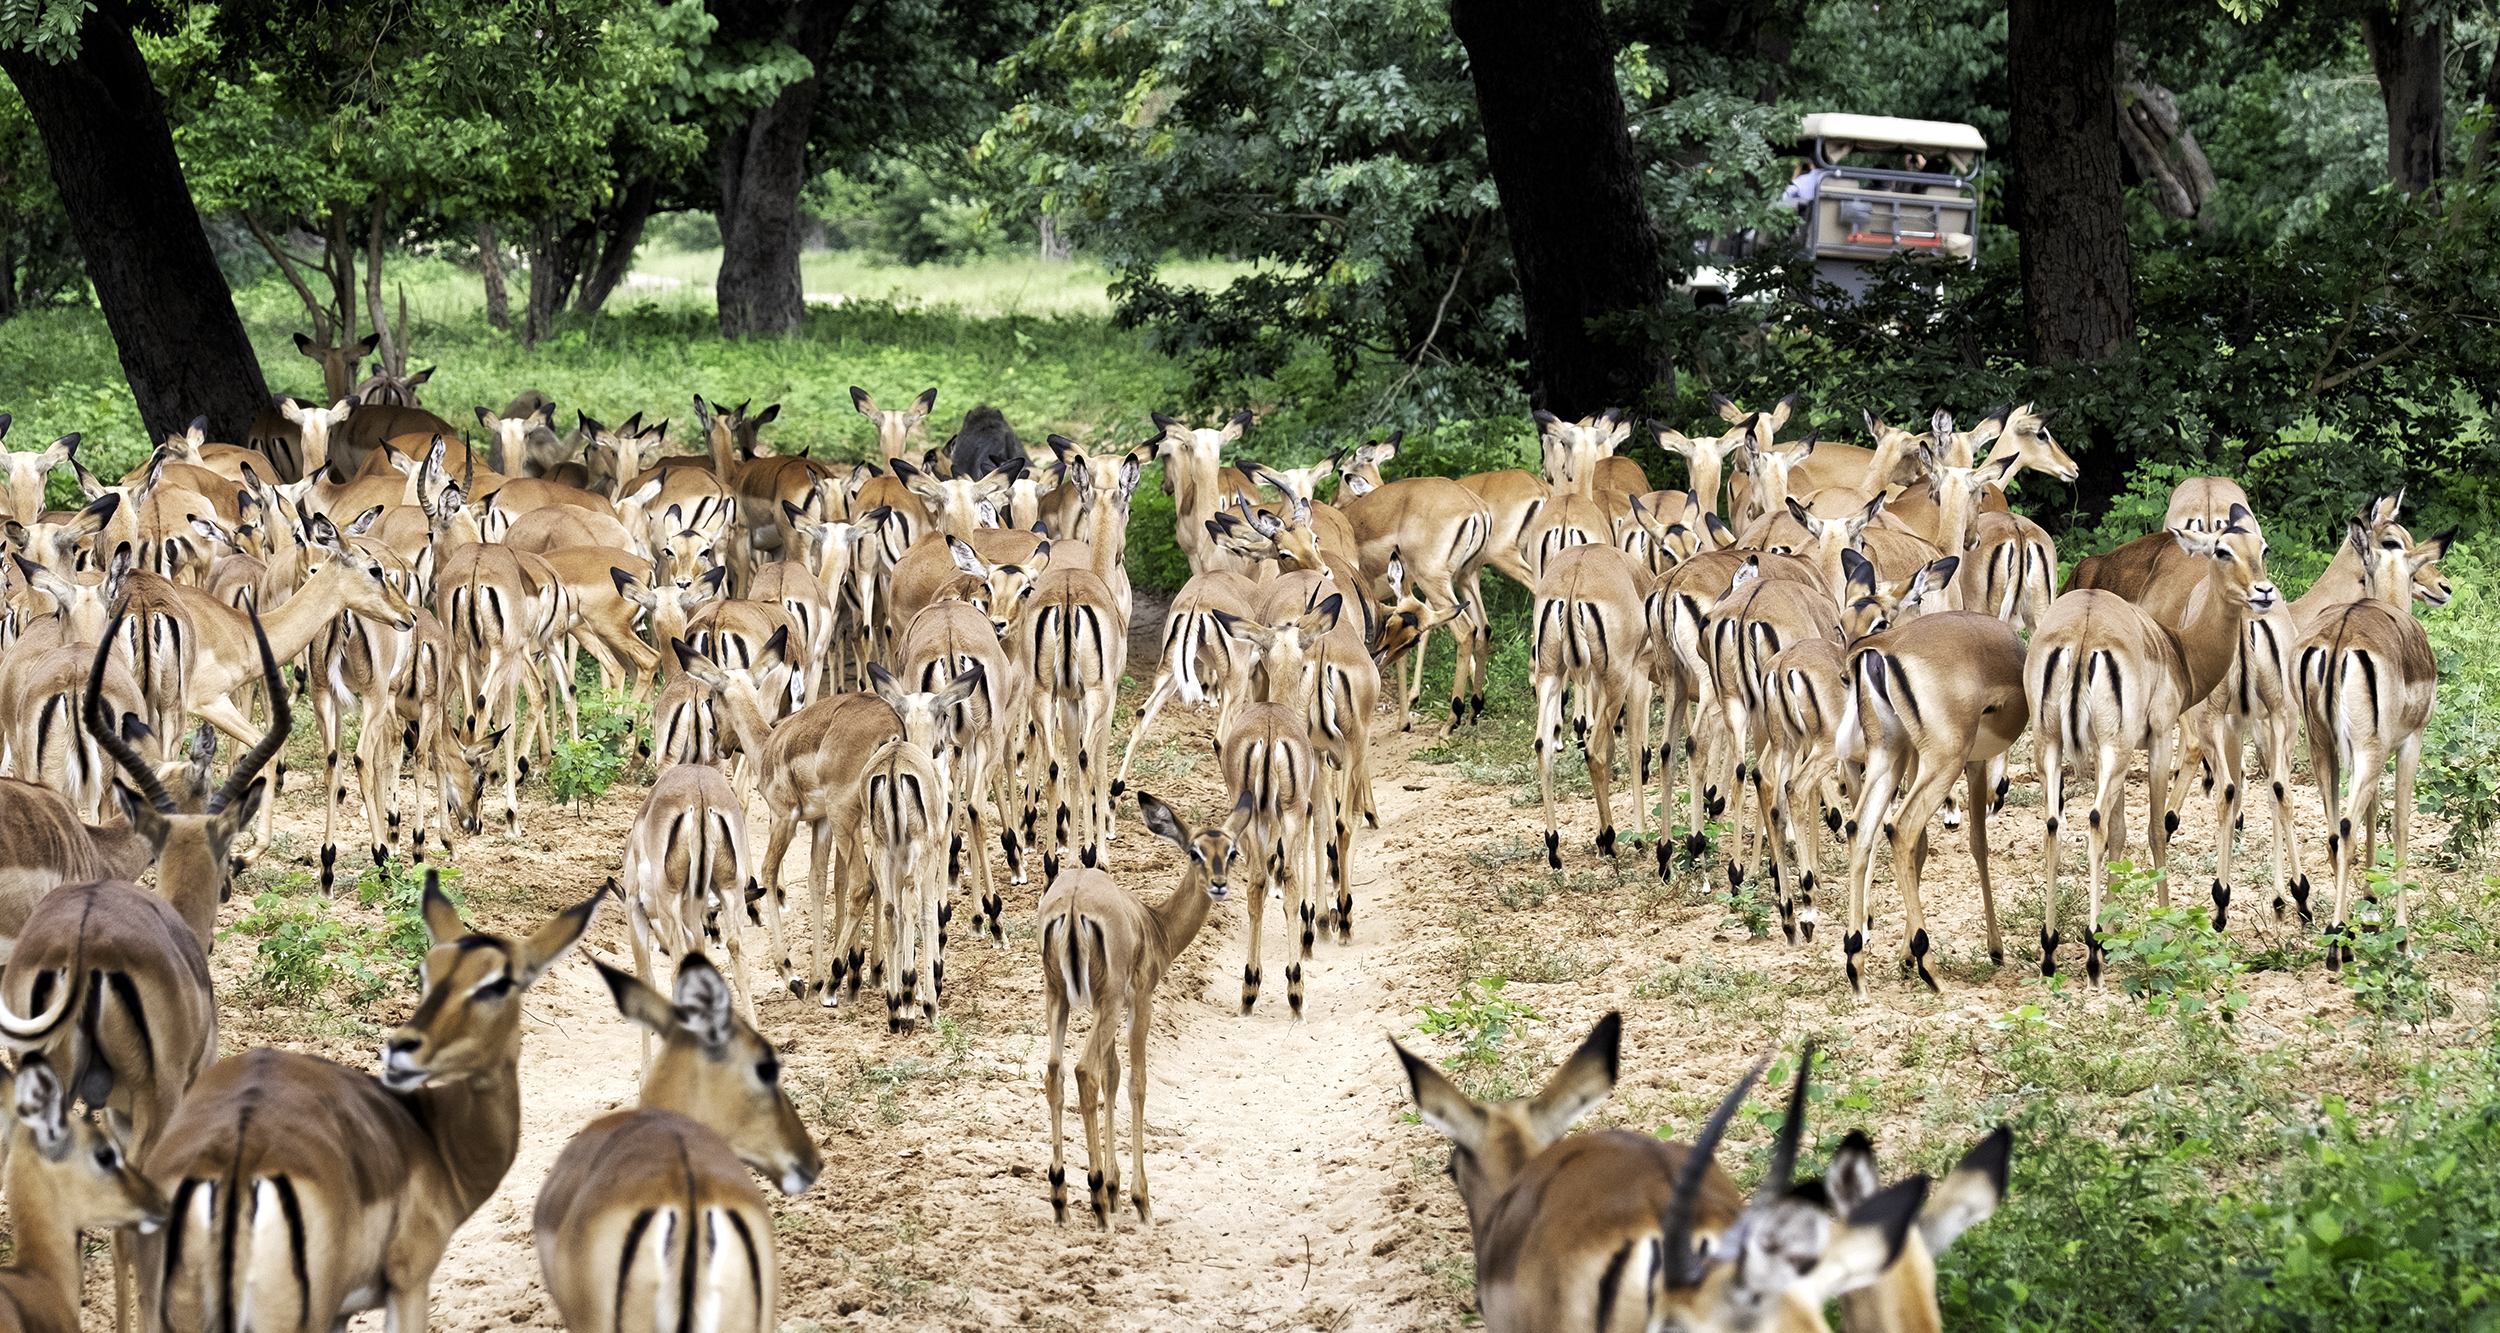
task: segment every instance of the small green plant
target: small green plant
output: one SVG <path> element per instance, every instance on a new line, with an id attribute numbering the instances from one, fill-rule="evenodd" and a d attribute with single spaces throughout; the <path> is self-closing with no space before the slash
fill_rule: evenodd
<path id="1" fill-rule="evenodd" d="M 250 912 L 219 934 L 222 940 L 238 935 L 258 938 L 250 984 L 269 998 L 301 1003 L 321 999 L 344 980 L 350 988 L 347 998 L 352 1005 L 366 1005 L 386 992 L 389 984 L 373 964 L 370 931 L 332 916 L 324 900 L 272 890 L 256 895 Z M 304 878 L 300 873 L 292 878 L 300 890 Z"/>
<path id="2" fill-rule="evenodd" d="M 2415 1027 L 2453 1012 L 2453 1004 L 2424 969 L 2410 939 L 2393 925 L 2392 913 L 2380 903 L 2364 901 L 2353 911 L 2344 940 L 2352 954 L 2340 973 L 2358 1008 L 2375 1020 Z M 2367 873 L 2374 892 L 2384 900 L 2397 888 L 2386 871 L 2374 870 Z"/>
<path id="3" fill-rule="evenodd" d="M 2109 928 L 2122 911 L 2115 901 L 2104 909 L 2102 942 L 2124 992 L 2142 1001 L 2149 1013 L 2189 1018 L 2217 1008 L 2228 1022 L 2250 997 L 2233 982 L 2245 968 L 2232 954 L 2228 937 L 2212 928 L 2207 909 L 2189 903 L 2166 908 L 2145 904 L 2133 909 L 2134 921 L 2124 929 Z M 2110 864 L 2114 898 L 2129 897 L 2159 878 L 2159 873 L 2141 874 L 2127 861 Z"/>
<path id="4" fill-rule="evenodd" d="M 1766 879 L 1755 877 L 1737 888 L 1728 899 L 1728 913 L 1721 923 L 1723 929 L 1741 926 L 1753 940 L 1766 938 L 1773 915 L 1773 906 L 1768 900 Z"/>
<path id="5" fill-rule="evenodd" d="M 1540 1021 L 1540 1016 L 1524 1005 L 1502 997 L 1508 978 L 1493 976 L 1464 984 L 1455 1003 L 1443 1007 L 1425 1006 L 1416 1030 L 1431 1035 L 1458 1035 L 1461 1039 L 1461 1049 L 1446 1062 L 1449 1066 L 1489 1068 L 1499 1063 L 1502 1045 L 1528 1022 Z"/>
<path id="6" fill-rule="evenodd" d="M 593 687 L 580 696 L 581 740 L 556 739 L 547 772 L 551 799 L 560 804 L 593 803 L 604 797 L 619 778 L 634 748 L 633 741 L 648 712 L 648 704 Z"/>
<path id="7" fill-rule="evenodd" d="M 429 946 L 422 910 L 427 871 L 437 871 L 439 889 L 455 906 L 464 901 L 458 883 L 462 871 L 452 866 L 422 866 L 397 857 L 365 871 L 356 882 L 358 902 L 369 907 L 380 903 L 386 921 L 379 946 L 413 973 Z"/>

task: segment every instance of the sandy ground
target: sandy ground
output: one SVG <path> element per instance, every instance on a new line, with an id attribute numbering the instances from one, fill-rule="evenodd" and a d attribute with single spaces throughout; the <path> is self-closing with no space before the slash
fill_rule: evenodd
<path id="1" fill-rule="evenodd" d="M 1846 1053 L 1852 1074 L 1889 1083 L 1878 1140 L 1935 1154 L 1968 1126 L 1934 1122 L 1946 1082 L 1965 1097 L 2006 1090 L 1987 1062 L 1923 1057 L 2027 999 L 2038 908 L 2040 808 L 2012 805 L 1990 826 L 2010 964 L 1986 967 L 1964 834 L 1939 834 L 1926 894 L 1946 987 L 1935 996 L 1881 968 L 1867 1003 L 1847 999 L 1832 931 L 1810 949 L 1749 936 L 1696 880 L 1660 886 L 1644 853 L 1609 868 L 1589 848 L 1595 820 L 1585 795 L 1563 804 L 1567 876 L 1543 872 L 1540 810 L 1420 758 L 1427 727 L 1401 735 L 1384 715 L 1373 733 L 1380 826 L 1355 842 L 1356 938 L 1317 947 L 1305 1021 L 1290 1022 L 1281 981 L 1285 927 L 1269 913 L 1268 987 L 1252 1017 L 1237 1015 L 1245 926 L 1239 899 L 1221 906 L 1161 987 L 1147 1065 L 1147 1165 L 1160 1224 L 1150 1235 L 1125 1211 L 1112 1234 L 1051 1223 L 1048 1120 L 1040 1088 L 1047 1051 L 1030 919 L 1040 885 L 1010 890 L 1007 948 L 954 940 L 939 1028 L 889 1037 L 880 1000 L 833 1012 L 772 992 L 759 997 L 764 1032 L 784 1051 L 787 1083 L 826 1151 L 825 1176 L 803 1197 L 774 1199 L 785 1327 L 886 1329 L 1026 1327 L 1291 1330 L 1458 1328 L 1466 1322 L 1467 1231 L 1436 1134 L 1405 1119 L 1406 1089 L 1386 1042 L 1394 1034 L 1441 1058 L 1449 1044 L 1414 1035 L 1421 1005 L 1446 1003 L 1468 978 L 1499 974 L 1543 1018 L 1522 1039 L 1540 1077 L 1607 1008 L 1625 1009 L 1624 1079 L 1599 1122 L 1690 1130 L 1737 1068 L 1775 1042 L 1814 1032 Z M 501 1189 L 459 1233 L 433 1287 L 438 1328 L 557 1327 L 539 1280 L 527 1218 L 545 1170 L 582 1123 L 633 1100 L 638 1041 L 583 960 L 558 966 L 531 994 L 522 1065 L 524 1121 L 519 1157 Z M 583 812 L 528 806 L 524 837 L 481 837 L 458 850 L 473 923 L 515 933 L 595 889 L 615 867 L 642 790 L 623 786 Z M 224 1045 L 285 1044 L 372 1069 L 378 1037 L 414 1003 L 407 990 L 349 1017 L 227 1000 Z M 2351 1011 L 2347 992 L 2320 974 L 2253 974 L 2241 1040 L 2266 1040 Z M 1223 800 L 1203 717 L 1168 715 L 1148 749 L 1169 754 L 1162 771 L 1132 780 L 1195 816 Z M 1143 832 L 1126 802 L 1110 868 L 1135 891 L 1158 898 L 1178 883 L 1180 854 Z M 314 862 L 321 836 L 317 784 L 298 773 L 280 807 L 285 839 L 262 865 Z M 234 937 L 214 957 L 223 995 L 246 995 L 251 941 Z M 630 966 L 622 913 L 606 910 L 588 948 Z M 2180 837 L 2185 864 L 2211 851 L 2211 814 L 2197 802 Z M 90 1264 L 88 1328 L 107 1326 L 104 1274 Z M 2323 847 L 2314 789 L 2299 792 L 2313 860 Z M 1899 907 L 1885 890 L 1881 947 L 1897 945 Z M 2233 923 L 2241 936 L 2279 929 L 2244 906 Z M 1082 1182 L 1083 1149 L 1070 1111 L 1070 1177 Z M 1703 975 L 1750 979 L 1713 1000 Z M 2417 820 L 2416 848 L 2437 842 L 2438 826 Z M 804 852 L 795 852 L 784 875 L 803 885 Z M 749 931 L 749 958 L 766 957 L 763 933 Z"/>

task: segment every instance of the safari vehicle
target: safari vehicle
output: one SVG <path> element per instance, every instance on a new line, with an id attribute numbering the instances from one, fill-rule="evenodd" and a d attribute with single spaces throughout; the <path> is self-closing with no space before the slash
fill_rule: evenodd
<path id="1" fill-rule="evenodd" d="M 1976 262 L 1977 166 L 1986 149 L 1984 137 L 1971 125 L 1838 113 L 1805 115 L 1797 135 L 1805 150 L 1805 166 L 1778 202 L 1801 215 L 1795 236 L 1821 281 L 1834 284 L 1853 297 L 1865 291 L 1873 266 L 1901 252 L 1966 263 Z M 1749 231 L 1704 242 L 1694 275 L 1683 285 L 1701 305 L 1725 303 L 1733 283 L 1732 262 L 1752 257 L 1758 237 Z"/>
<path id="2" fill-rule="evenodd" d="M 1855 295 L 1865 290 L 1871 266 L 1904 252 L 1975 264 L 1978 199 L 1975 172 L 1987 143 L 1971 125 L 1836 113 L 1817 113 L 1804 116 L 1799 137 L 1808 150 L 1809 169 L 1793 181 L 1782 202 L 1801 210 L 1803 253 L 1816 264 L 1817 277 Z"/>

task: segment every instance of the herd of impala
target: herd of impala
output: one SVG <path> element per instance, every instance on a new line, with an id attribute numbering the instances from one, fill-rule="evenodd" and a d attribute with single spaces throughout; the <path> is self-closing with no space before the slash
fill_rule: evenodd
<path id="1" fill-rule="evenodd" d="M 773 1328 L 773 1221 L 745 1168 L 797 1194 L 822 1167 L 755 1023 L 740 918 L 763 927 L 781 988 L 830 1008 L 879 987 L 894 1032 L 936 1016 L 956 891 L 993 941 L 1037 857 L 1055 1217 L 1068 1221 L 1062 1090 L 1071 1013 L 1093 1018 L 1075 1070 L 1092 1214 L 1109 1227 L 1122 1193 L 1114 1124 L 1127 1020 L 1133 1208 L 1153 1226 L 1142 1148 L 1152 993 L 1238 877 L 1249 917 L 1240 1011 L 1256 1008 L 1267 901 L 1284 907 L 1287 1003 L 1298 1019 L 1315 940 L 1351 938 L 1353 826 L 1376 819 L 1367 738 L 1394 671 L 1394 717 L 1408 724 L 1435 629 L 1456 639 L 1451 726 L 1483 710 L 1486 566 L 1532 591 L 1537 741 L 1551 864 L 1562 864 L 1551 789 L 1566 709 L 1586 753 L 1607 855 L 1614 739 L 1629 726 L 1646 833 L 1652 699 L 1663 694 L 1659 810 L 1689 753 L 1693 830 L 1734 803 L 1731 886 L 1769 857 L 1782 922 L 1810 942 L 1825 822 L 1850 843 L 1844 962 L 1861 993 L 1877 834 L 1888 834 L 1908 918 L 1902 949 L 1932 986 L 1917 888 L 1930 822 L 1959 774 L 1994 955 L 1984 832 L 2009 748 L 2030 722 L 2051 811 L 2042 967 L 2054 968 L 2062 757 L 2088 757 L 2100 782 L 2088 833 L 2094 921 L 2132 750 L 2150 750 L 2157 863 L 2194 770 L 2234 821 L 2251 736 L 2276 803 L 2276 884 L 2309 910 L 2285 794 L 2294 717 L 2306 713 L 2328 802 L 2352 778 L 2330 846 L 2339 929 L 2382 766 L 2395 756 L 2397 859 L 2436 672 L 2408 599 L 2445 600 L 2436 558 L 2376 503 L 2312 593 L 2288 604 L 2266 579 L 2259 523 L 2236 485 L 2209 477 L 2180 488 L 2165 531 L 2082 564 L 2059 597 L 2048 535 L 2004 506 L 2014 470 L 2076 471 L 2029 408 L 1913 434 L 1868 417 L 1874 448 L 1778 440 L 1792 408 L 1722 409 L 1724 433 L 1652 432 L 1690 465 L 1690 490 L 1651 490 L 1617 413 L 1570 423 L 1540 414 L 1543 470 L 1384 480 L 1395 436 L 1298 470 L 1222 458 L 1249 418 L 1201 429 L 1157 415 L 1145 444 L 1103 455 L 1057 435 L 1031 456 L 992 411 L 928 448 L 935 389 L 893 409 L 854 389 L 879 457 L 853 466 L 774 454 L 760 436 L 777 414 L 693 403 L 698 449 L 669 455 L 666 422 L 560 427 L 543 393 L 477 413 L 481 448 L 415 401 L 423 376 L 346 384 L 357 350 L 301 344 L 329 373 L 333 407 L 280 402 L 241 447 L 178 434 L 115 485 L 77 463 L 77 436 L 3 455 L 11 515 L 0 685 L 0 1040 L 19 1053 L 4 1185 L 20 1238 L 0 1298 L 26 1328 L 77 1327 L 79 1226 L 113 1226 L 118 1328 L 325 1328 L 364 1308 L 421 1329 L 433 1268 L 517 1154 L 520 995 L 578 942 L 610 892 L 628 913 L 637 974 L 599 970 L 645 1038 L 641 1105 L 585 1127 L 542 1186 L 535 1224 L 548 1291 L 574 1328 Z M 1870 1144 L 1854 1136 L 1819 1185 L 1791 1181 L 1805 1097 L 1794 1096 L 1769 1179 L 1748 1203 L 1711 1158 L 1750 1074 L 1691 1147 L 1623 1133 L 1562 1137 L 1614 1084 L 1620 1023 L 1610 1016 L 1538 1097 L 1482 1106 L 1400 1049 L 1423 1119 L 1454 1140 L 1453 1170 L 1475 1226 L 1482 1309 L 1493 1328 L 1821 1328 L 1823 1299 L 1842 1296 L 1853 1329 L 1933 1327 L 1933 1254 L 1996 1205 L 2010 1139 L 1993 1134 L 1931 1193 L 1924 1177 L 1879 1188 Z M 515 830 L 518 782 L 577 719 L 575 653 L 652 712 L 653 781 L 612 882 L 521 941 L 470 932 L 428 881 L 421 1001 L 373 1075 L 267 1048 L 219 1060 L 208 956 L 245 825 L 267 819 L 293 717 L 288 662 L 322 732 L 325 894 L 354 773 L 376 864 L 482 829 L 490 779 Z M 1141 823 L 1186 855 L 1180 886 L 1153 903 L 1113 880 L 1105 851 L 1137 744 L 1172 699 L 1213 708 L 1226 805 L 1202 827 L 1139 791 Z M 1189 563 L 1126 754 L 1109 752 L 1133 600 L 1124 561 L 1132 490 L 1160 458 Z M 789 942 L 782 866 L 802 826 L 808 838 L 806 948 Z M 89 503 L 47 513 L 44 488 L 65 467 Z M 2218 929 L 2230 896 L 2227 837 L 2213 889 Z M 361 739 L 341 763 L 341 710 L 354 706 Z M 654 989 L 654 949 L 676 963 L 673 995 Z M 212 774 L 221 731 L 240 751 L 221 783 Z M 759 795 L 770 824 L 759 852 L 746 821 Z"/>

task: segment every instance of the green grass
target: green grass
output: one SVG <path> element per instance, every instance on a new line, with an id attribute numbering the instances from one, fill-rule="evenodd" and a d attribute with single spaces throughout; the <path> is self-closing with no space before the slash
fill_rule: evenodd
<path id="1" fill-rule="evenodd" d="M 1101 316 L 1110 313 L 1107 272 L 1087 260 L 1051 263 L 1034 258 L 998 259 L 966 264 L 901 265 L 883 261 L 865 250 L 807 252 L 801 259 L 803 289 L 811 303 L 838 295 L 844 300 L 946 308 L 979 318 L 1006 316 Z M 721 257 L 719 249 L 656 253 L 646 248 L 635 269 L 645 280 L 619 295 L 629 300 L 708 305 Z M 1179 261 L 1163 268 L 1166 279 L 1219 288 L 1251 265 L 1218 261 Z"/>

